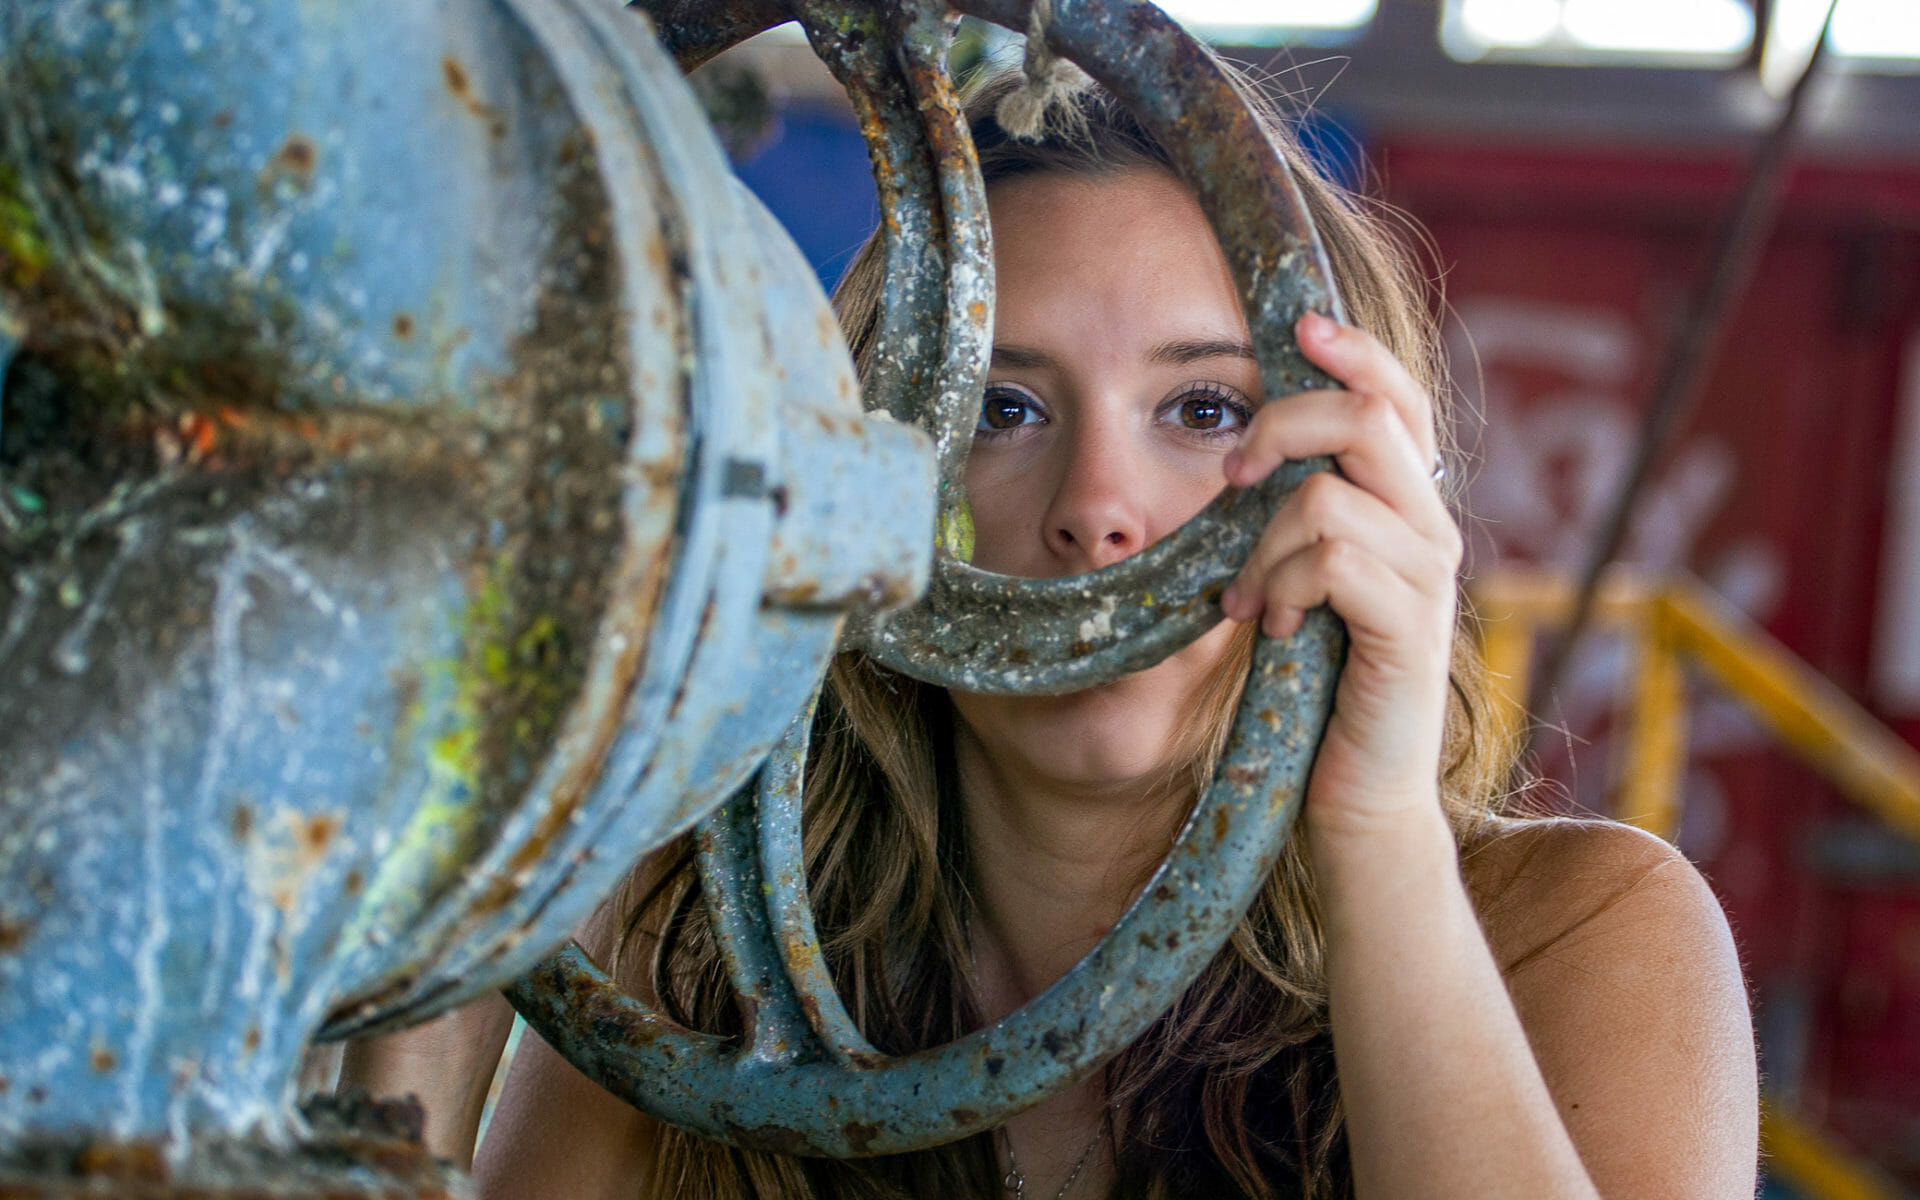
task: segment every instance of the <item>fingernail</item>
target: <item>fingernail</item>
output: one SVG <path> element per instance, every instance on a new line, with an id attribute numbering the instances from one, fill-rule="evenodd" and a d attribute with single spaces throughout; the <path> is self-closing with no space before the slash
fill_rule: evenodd
<path id="1" fill-rule="evenodd" d="M 1220 606 L 1224 615 L 1230 619 L 1239 620 L 1241 601 L 1238 592 L 1230 585 L 1222 594 L 1220 598 Z"/>
<path id="2" fill-rule="evenodd" d="M 1234 479 L 1237 475 L 1243 460 L 1241 451 L 1237 448 L 1228 452 L 1224 458 L 1222 464 L 1224 473 L 1229 480 Z"/>
<path id="3" fill-rule="evenodd" d="M 1303 336 L 1323 341 L 1331 339 L 1337 327 L 1333 321 L 1318 312 L 1310 311 L 1303 315 L 1300 322 L 1300 331 Z"/>

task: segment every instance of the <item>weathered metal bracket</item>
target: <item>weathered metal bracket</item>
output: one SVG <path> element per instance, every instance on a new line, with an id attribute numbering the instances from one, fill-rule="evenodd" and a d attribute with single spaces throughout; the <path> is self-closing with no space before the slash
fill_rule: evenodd
<path id="1" fill-rule="evenodd" d="M 508 993 L 529 1022 L 588 1075 L 654 1116 L 731 1143 L 779 1152 L 858 1156 L 905 1151 L 987 1129 L 1083 1077 L 1141 1033 L 1219 950 L 1271 869 L 1300 804 L 1345 647 L 1342 627 L 1323 610 L 1286 643 L 1261 642 L 1221 768 L 1159 873 L 1101 946 L 1043 996 L 1004 1021 L 945 1047 L 889 1060 L 861 1039 L 834 992 L 810 921 L 798 835 L 804 720 L 768 762 L 754 796 L 737 798 L 700 828 L 703 883 L 736 989 L 754 1002 L 755 1029 L 741 1047 L 680 1029 L 624 994 L 575 947 L 548 961 Z M 991 311 L 984 196 L 943 65 L 950 18 L 939 3 L 793 0 L 791 11 L 848 90 L 868 134 L 883 204 L 888 286 L 865 402 L 930 429 L 939 445 L 943 506 L 963 506 L 959 482 L 986 366 Z M 928 597 L 905 612 L 861 623 L 851 640 L 883 663 L 918 679 L 973 690 L 1045 694 L 1089 686 L 1155 663 L 1221 620 L 1216 597 L 1281 501 L 1319 462 L 1291 464 L 1258 488 L 1225 495 L 1173 537 L 1112 569 L 1068 580 L 1025 580 L 989 575 L 943 553 Z M 1340 315 L 1324 254 L 1280 155 L 1247 154 L 1264 136 L 1215 63 L 1152 4 L 1115 0 L 1057 5 L 1050 44 L 1124 99 L 1173 151 L 1200 198 L 1240 283 L 1269 397 L 1329 385 L 1292 344 L 1292 320 L 1308 307 Z M 743 38 L 779 16 L 762 5 L 662 32 L 686 63 L 718 52 L 722 29 Z M 1025 4 L 964 0 L 959 9 L 1023 28 Z M 680 6 L 663 2 L 656 10 L 670 22 Z"/>
<path id="2" fill-rule="evenodd" d="M 340 1 L 321 22 L 300 6 L 269 6 L 238 22 L 227 4 L 181 0 L 101 11 L 23 0 L 0 8 L 0 298 L 25 320 L 14 379 L 32 375 L 33 396 L 9 397 L 0 533 L 0 1169 L 0 1189 L 95 1186 L 123 1159 L 179 1190 L 229 1187 L 227 1167 L 292 1151 L 309 1132 L 289 1100 L 309 1040 L 409 1023 L 514 976 L 551 951 L 644 851 L 688 827 L 747 779 L 816 687 L 847 609 L 902 603 L 925 587 L 934 519 L 934 467 L 924 435 L 862 413 L 849 357 L 810 269 L 731 174 L 675 67 L 637 21 L 588 0 Z M 342 1196 L 397 1187 L 350 1164 L 299 1185 Z"/>

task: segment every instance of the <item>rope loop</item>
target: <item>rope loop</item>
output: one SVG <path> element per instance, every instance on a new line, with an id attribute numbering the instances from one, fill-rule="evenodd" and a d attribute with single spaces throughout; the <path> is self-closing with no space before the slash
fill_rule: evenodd
<path id="1" fill-rule="evenodd" d="M 1001 101 L 995 112 L 997 123 L 1014 139 L 1039 142 L 1048 134 L 1050 113 L 1093 82 L 1085 72 L 1071 62 L 1056 56 L 1047 46 L 1047 34 L 1052 22 L 1052 0 L 1033 0 L 1029 14 L 1023 70 L 1025 82 Z"/>

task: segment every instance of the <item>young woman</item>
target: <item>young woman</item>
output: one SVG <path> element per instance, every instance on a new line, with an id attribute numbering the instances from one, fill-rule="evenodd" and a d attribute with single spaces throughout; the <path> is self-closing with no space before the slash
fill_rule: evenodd
<path id="1" fill-rule="evenodd" d="M 1666 844 L 1616 824 L 1503 818 L 1506 764 L 1490 730 L 1476 661 L 1455 628 L 1461 537 L 1438 486 L 1440 385 L 1424 297 L 1375 221 L 1299 168 L 1355 326 L 1306 317 L 1296 329 L 1303 351 L 1347 390 L 1265 398 L 1233 282 L 1203 216 L 1159 148 L 1110 97 L 1089 91 L 1040 143 L 1010 140 L 991 117 L 1010 80 L 984 88 L 969 108 L 988 186 L 998 283 L 993 364 L 967 473 L 981 568 L 1020 576 L 1083 574 L 1137 552 L 1182 524 L 1222 487 L 1254 484 L 1285 458 L 1332 454 L 1342 471 L 1313 478 L 1276 517 L 1221 604 L 1229 621 L 1151 670 L 1074 695 L 1034 699 L 947 693 L 846 655 L 833 666 L 809 769 L 807 837 L 811 890 L 841 991 L 873 1043 L 895 1053 L 945 1041 L 1014 1010 L 1065 973 L 1119 917 L 1167 849 L 1219 750 L 1256 629 L 1283 638 L 1321 602 L 1345 619 L 1352 642 L 1298 832 L 1233 941 L 1167 1016 L 1097 1076 L 985 1135 L 917 1154 L 848 1164 L 742 1153 L 661 1126 L 601 1092 L 531 1037 L 521 1049 L 475 1174 L 486 1197 L 1304 1197 L 1745 1198 L 1755 1189 L 1757 1079 L 1743 981 L 1722 913 L 1697 873 Z M 741 1027 L 700 904 L 690 853 L 669 850 L 582 933 L 588 950 L 679 1020 L 721 1033 Z M 505 1008 L 490 1001 L 391 1046 L 350 1052 L 347 1077 L 378 1087 L 426 1089 L 438 1149 L 464 1154 Z M 868 349 L 878 310 L 879 259 L 869 246 L 840 294 L 855 351 Z"/>

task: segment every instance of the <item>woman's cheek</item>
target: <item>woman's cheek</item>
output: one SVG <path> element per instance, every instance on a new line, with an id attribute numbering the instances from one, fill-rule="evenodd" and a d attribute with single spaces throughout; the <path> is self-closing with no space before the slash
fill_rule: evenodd
<path id="1" fill-rule="evenodd" d="M 1007 468 L 1004 455 L 988 456 L 977 452 L 965 476 L 969 510 L 973 524 L 974 552 L 971 565 L 982 570 L 1011 575 L 1034 574 L 1032 569 L 1024 570 L 1014 551 L 1021 543 L 1021 521 L 1035 522 L 1039 500 L 1021 493 L 1021 473 Z"/>

